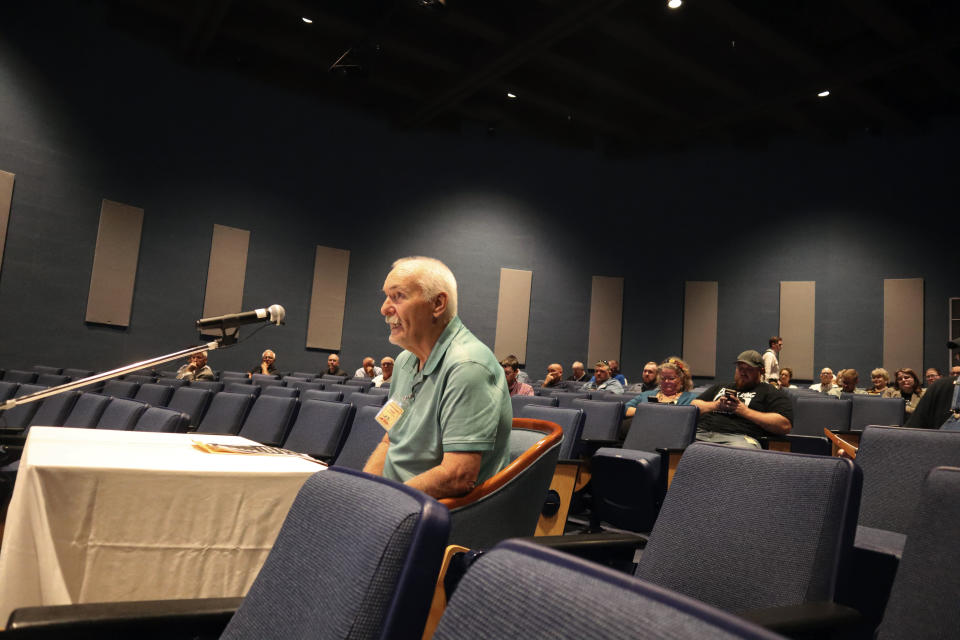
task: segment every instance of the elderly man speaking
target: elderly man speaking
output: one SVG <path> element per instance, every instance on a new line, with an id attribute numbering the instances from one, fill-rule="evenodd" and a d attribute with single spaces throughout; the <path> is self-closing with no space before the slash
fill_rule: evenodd
<path id="1" fill-rule="evenodd" d="M 406 483 L 436 498 L 463 495 L 504 468 L 509 462 L 509 438 L 512 425 L 512 406 L 503 370 L 493 353 L 468 330 L 457 316 L 457 290 L 455 278 L 447 266 L 432 258 L 412 257 L 396 260 L 382 287 L 386 298 L 380 310 L 390 328 L 390 342 L 406 349 L 397 357 L 389 401 L 376 417 L 387 432 L 366 463 L 364 471 Z"/>

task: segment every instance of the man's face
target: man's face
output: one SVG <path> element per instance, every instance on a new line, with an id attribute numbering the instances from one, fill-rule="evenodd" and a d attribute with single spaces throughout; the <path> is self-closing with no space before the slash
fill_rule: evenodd
<path id="1" fill-rule="evenodd" d="M 372 357 L 369 357 L 364 359 L 362 364 L 363 368 L 368 375 L 372 373 L 374 369 L 374 361 Z"/>
<path id="2" fill-rule="evenodd" d="M 201 353 L 190 356 L 189 362 L 193 365 L 198 369 L 203 368 L 206 364 L 207 360 L 207 356 Z"/>
<path id="3" fill-rule="evenodd" d="M 504 372 L 508 385 L 511 386 L 516 382 L 517 375 L 517 371 L 508 365 L 503 365 Z"/>
<path id="4" fill-rule="evenodd" d="M 610 379 L 610 371 L 608 366 L 598 366 L 595 370 L 596 383 L 600 384 Z"/>
<path id="5" fill-rule="evenodd" d="M 953 366 L 951 369 L 951 376 L 960 376 L 960 366 Z"/>
<path id="6" fill-rule="evenodd" d="M 764 369 L 755 367 L 745 363 L 737 363 L 735 374 L 735 385 L 738 390 L 749 390 L 756 386 L 760 381 Z"/>
<path id="7" fill-rule="evenodd" d="M 941 378 L 940 373 L 939 375 L 935 369 L 931 368 L 925 372 L 925 376 L 926 384 L 929 385 L 936 380 Z"/>
<path id="8" fill-rule="evenodd" d="M 383 374 L 384 379 L 388 379 L 392 376 L 392 372 L 394 367 L 394 363 L 393 359 L 389 358 L 384 358 L 381 362 L 381 367 Z"/>
<path id="9" fill-rule="evenodd" d="M 270 351 L 266 351 L 262 357 L 262 361 L 268 365 L 272 365 L 275 360 L 275 356 L 274 352 Z"/>
<path id="10" fill-rule="evenodd" d="M 387 275 L 383 288 L 386 298 L 381 308 L 381 313 L 390 327 L 390 342 L 402 348 L 410 350 L 424 340 L 428 334 L 430 326 L 435 322 L 434 303 L 424 297 L 412 274 L 399 274 L 394 270 Z"/>
<path id="11" fill-rule="evenodd" d="M 828 369 L 823 369 L 820 375 L 821 385 L 826 386 L 831 385 L 833 380 L 833 374 L 832 370 Z"/>
<path id="12" fill-rule="evenodd" d="M 578 377 L 582 377 L 584 373 L 584 369 L 582 365 L 573 365 L 572 368 L 573 374 Z"/>
<path id="13" fill-rule="evenodd" d="M 779 353 L 781 351 L 783 344 L 783 342 L 784 341 L 780 340 L 775 343 L 771 347 L 775 352 Z"/>
<path id="14" fill-rule="evenodd" d="M 547 372 L 547 376 L 554 379 L 560 379 L 563 375 L 563 371 L 562 367 L 558 364 L 553 364 L 548 367 Z"/>
<path id="15" fill-rule="evenodd" d="M 327 361 L 328 365 L 328 371 L 332 372 L 336 371 L 339 365 L 339 357 L 335 354 L 330 354 Z"/>
<path id="16" fill-rule="evenodd" d="M 619 365 L 618 361 L 614 360 L 609 360 L 609 366 L 611 375 L 615 375 L 619 373 Z"/>
<path id="17" fill-rule="evenodd" d="M 642 372 L 642 382 L 649 384 L 655 381 L 657 376 L 657 367 L 652 364 L 647 364 L 644 368 Z"/>

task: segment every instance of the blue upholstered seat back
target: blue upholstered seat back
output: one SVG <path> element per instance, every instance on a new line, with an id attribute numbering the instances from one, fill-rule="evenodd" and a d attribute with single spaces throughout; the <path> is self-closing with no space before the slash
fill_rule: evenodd
<path id="1" fill-rule="evenodd" d="M 285 448 L 323 458 L 333 459 L 337 456 L 351 426 L 355 409 L 349 404 L 319 400 L 304 400 L 301 406 L 294 424 L 284 444 Z M 367 456 L 373 451 L 372 447 Z"/>
<path id="2" fill-rule="evenodd" d="M 564 408 L 531 404 L 527 404 L 522 408 L 518 417 L 545 420 L 559 425 L 563 430 L 563 438 L 559 454 L 559 460 L 570 460 L 573 456 L 574 448 L 580 436 L 584 422 L 585 417 L 581 409 Z"/>
<path id="3" fill-rule="evenodd" d="M 623 449 L 629 449 L 653 452 L 658 448 L 683 448 L 693 442 L 696 431 L 696 423 L 699 412 L 697 408 L 691 405 L 681 406 L 652 403 L 639 403 L 632 420 L 630 429 L 623 444 Z"/>

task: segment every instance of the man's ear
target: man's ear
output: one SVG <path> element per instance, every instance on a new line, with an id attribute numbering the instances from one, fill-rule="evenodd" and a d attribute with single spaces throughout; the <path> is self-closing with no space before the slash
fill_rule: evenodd
<path id="1" fill-rule="evenodd" d="M 433 317 L 436 319 L 442 317 L 446 311 L 448 298 L 446 292 L 440 292 L 436 297 L 434 301 Z"/>

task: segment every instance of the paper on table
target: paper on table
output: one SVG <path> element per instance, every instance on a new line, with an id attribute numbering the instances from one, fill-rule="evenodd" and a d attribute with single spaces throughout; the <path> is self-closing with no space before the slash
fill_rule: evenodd
<path id="1" fill-rule="evenodd" d="M 281 448 L 264 445 L 238 445 L 192 440 L 193 447 L 207 453 L 221 453 L 255 455 L 290 456 L 297 457 L 325 466 L 329 466 L 324 463 L 306 454 L 301 453 Z"/>

